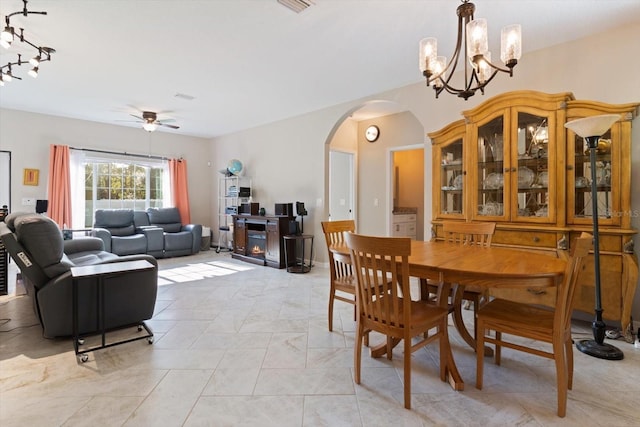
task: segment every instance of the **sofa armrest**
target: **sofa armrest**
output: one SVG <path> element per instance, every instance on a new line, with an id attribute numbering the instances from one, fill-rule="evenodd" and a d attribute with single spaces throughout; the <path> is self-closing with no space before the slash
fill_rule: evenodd
<path id="1" fill-rule="evenodd" d="M 198 224 L 188 224 L 182 226 L 182 231 L 187 231 L 191 232 L 193 236 L 192 249 L 192 254 L 196 254 L 200 251 L 202 235 L 202 225 Z"/>
<path id="2" fill-rule="evenodd" d="M 89 251 L 104 251 L 104 241 L 97 237 L 85 237 L 77 239 L 63 241 L 64 247 L 64 254 L 72 254 L 80 252 Z"/>
<path id="3" fill-rule="evenodd" d="M 153 226 L 145 226 L 140 228 L 140 232 L 144 234 L 146 238 L 147 242 L 147 253 L 159 252 L 163 251 L 164 247 L 164 231 L 162 228 Z"/>
<path id="4" fill-rule="evenodd" d="M 104 245 L 104 250 L 108 252 L 112 252 L 111 241 L 111 233 L 109 230 L 102 228 L 93 228 L 91 232 L 91 236 L 99 238 L 103 241 Z"/>
<path id="5" fill-rule="evenodd" d="M 153 256 L 144 254 L 138 254 L 134 255 L 130 255 L 120 256 L 115 259 L 105 261 L 103 264 L 121 262 L 133 261 L 142 260 L 146 260 L 157 268 L 157 260 Z"/>

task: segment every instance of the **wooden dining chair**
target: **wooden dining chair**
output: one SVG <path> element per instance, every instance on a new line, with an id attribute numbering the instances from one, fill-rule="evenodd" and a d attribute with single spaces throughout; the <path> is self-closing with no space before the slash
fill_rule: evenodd
<path id="1" fill-rule="evenodd" d="M 555 360 L 557 383 L 557 415 L 562 418 L 566 415 L 567 397 L 568 390 L 572 389 L 573 371 L 573 354 L 571 332 L 571 322 L 572 306 L 578 275 L 584 268 L 583 261 L 592 245 L 592 235 L 583 232 L 576 240 L 565 270 L 562 283 L 557 287 L 555 307 L 545 307 L 496 298 L 478 309 L 477 364 L 476 388 L 483 389 L 483 366 L 484 358 L 481 350 L 485 342 L 495 344 L 495 363 L 500 366 L 501 358 L 501 346 Z M 502 337 L 503 333 L 551 344 L 551 351 L 546 351 L 523 344 L 519 344 Z M 491 330 L 495 331 L 495 338 L 488 334 Z"/>
<path id="2" fill-rule="evenodd" d="M 350 252 L 357 286 L 357 321 L 354 354 L 355 383 L 361 384 L 361 369 L 362 343 L 364 335 L 370 331 L 376 331 L 387 336 L 386 347 L 387 358 L 392 359 L 392 339 L 403 340 L 404 344 L 404 407 L 411 409 L 411 353 L 435 340 L 439 340 L 440 368 L 440 379 L 446 382 L 447 372 L 447 363 L 450 351 L 447 327 L 448 312 L 445 301 L 440 306 L 426 303 L 422 301 L 412 301 L 410 297 L 410 288 L 408 258 L 411 252 L 411 240 L 407 238 L 379 237 L 366 236 L 351 233 L 344 235 Z M 412 343 L 414 337 L 420 338 L 420 342 Z M 437 331 L 427 334 L 432 328 Z"/>
<path id="3" fill-rule="evenodd" d="M 333 331 L 333 309 L 335 300 L 342 301 L 354 305 L 354 318 L 355 316 L 355 278 L 352 271 L 351 260 L 349 256 L 331 252 L 329 249 L 332 245 L 345 245 L 344 237 L 344 233 L 355 232 L 355 222 L 352 220 L 341 220 L 339 221 L 325 221 L 321 222 L 322 227 L 325 238 L 328 251 L 330 274 L 330 288 L 328 310 L 328 327 L 329 331 Z M 338 293 L 348 294 L 348 296 L 344 296 Z"/>
<path id="4" fill-rule="evenodd" d="M 480 248 L 491 246 L 492 238 L 495 232 L 496 222 L 460 222 L 448 221 L 443 223 L 443 238 L 446 243 L 471 246 L 476 246 Z M 486 295 L 486 290 L 478 287 L 470 286 L 465 286 L 463 293 L 459 296 L 457 301 L 451 301 L 448 307 L 458 330 L 466 330 L 461 310 L 461 299 L 473 304 L 474 316 L 474 339 L 477 333 L 476 329 L 477 323 L 475 320 L 478 308 L 484 300 Z M 426 291 L 433 294 L 437 293 L 438 284 L 432 284 L 427 282 Z M 463 337 L 472 347 L 476 346 L 469 335 Z M 465 308 L 469 308 L 468 304 Z M 422 286 L 424 289 L 424 282 Z"/>

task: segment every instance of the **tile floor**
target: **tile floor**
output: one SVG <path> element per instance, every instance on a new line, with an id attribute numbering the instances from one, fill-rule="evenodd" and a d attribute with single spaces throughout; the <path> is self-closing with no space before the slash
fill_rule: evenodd
<path id="1" fill-rule="evenodd" d="M 28 297 L 16 295 L 12 288 L 9 296 L 0 297 L 0 400 L 0 426 L 22 426 L 437 426 L 545 426 L 549 425 L 604 426 L 639 426 L 638 396 L 640 392 L 640 350 L 621 340 L 615 342 L 625 353 L 624 361 L 603 361 L 575 352 L 574 390 L 570 392 L 566 419 L 557 418 L 554 368 L 552 361 L 504 349 L 501 368 L 488 361 L 485 365 L 485 389 L 475 390 L 475 354 L 462 342 L 453 327 L 449 327 L 454 356 L 466 385 L 460 393 L 438 379 L 436 343 L 413 354 L 412 411 L 403 409 L 402 352 L 396 348 L 393 360 L 364 358 L 361 386 L 353 383 L 353 309 L 348 305 L 337 301 L 333 333 L 328 332 L 326 318 L 328 269 L 316 265 L 310 274 L 298 275 L 232 260 L 229 255 L 207 251 L 195 256 L 160 260 L 161 276 L 155 316 L 148 322 L 155 332 L 155 344 L 138 341 L 90 354 L 89 362 L 79 363 L 74 356 L 71 340 L 45 340 L 33 314 Z M 574 326 L 574 338 L 589 337 L 589 329 L 584 324 Z"/>

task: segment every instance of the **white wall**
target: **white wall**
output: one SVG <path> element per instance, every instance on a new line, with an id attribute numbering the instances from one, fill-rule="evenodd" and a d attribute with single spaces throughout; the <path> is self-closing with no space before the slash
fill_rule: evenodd
<path id="1" fill-rule="evenodd" d="M 359 158 L 358 177 L 359 181 L 358 190 L 358 231 L 364 234 L 377 235 L 383 235 L 388 234 L 391 221 L 391 214 L 393 206 L 392 197 L 390 161 L 390 150 L 395 147 L 410 146 L 424 143 L 425 131 L 422 125 L 410 111 L 359 122 L 358 136 L 358 154 Z M 378 125 L 381 134 L 376 142 L 370 144 L 364 137 L 365 129 L 372 124 Z M 418 206 L 421 213 L 423 212 L 423 206 Z M 430 176 L 430 172 L 424 172 Z"/>
<path id="2" fill-rule="evenodd" d="M 12 211 L 35 211 L 35 206 L 22 206 L 22 198 L 47 199 L 49 148 L 51 144 L 67 145 L 78 148 L 91 148 L 136 154 L 164 156 L 171 158 L 182 157 L 187 160 L 190 204 L 192 222 L 211 225 L 210 193 L 211 183 L 211 168 L 207 166 L 211 147 L 206 139 L 176 135 L 159 131 L 148 133 L 139 128 L 133 128 L 4 109 L 0 109 L 0 149 L 12 152 L 12 182 L 11 195 Z M 22 176 L 24 168 L 40 169 L 39 186 L 24 186 Z"/>

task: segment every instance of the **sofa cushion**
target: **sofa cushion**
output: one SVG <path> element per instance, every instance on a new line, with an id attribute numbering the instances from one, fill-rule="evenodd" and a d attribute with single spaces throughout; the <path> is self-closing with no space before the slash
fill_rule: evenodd
<path id="1" fill-rule="evenodd" d="M 72 262 L 74 266 L 81 266 L 101 264 L 107 261 L 117 260 L 120 256 L 104 251 L 100 251 L 96 252 L 90 251 L 84 251 L 82 252 L 77 252 L 67 256 L 70 262 Z"/>
<path id="2" fill-rule="evenodd" d="M 159 227 L 163 228 L 164 231 L 168 233 L 174 233 L 182 231 L 182 225 L 178 209 L 174 207 L 168 208 L 149 208 L 147 212 L 150 224 Z"/>
<path id="3" fill-rule="evenodd" d="M 150 226 L 149 219 L 146 211 L 140 211 L 136 210 L 135 212 L 134 210 L 134 226 L 137 228 L 148 226 Z"/>
<path id="4" fill-rule="evenodd" d="M 17 239 L 29 253 L 32 257 L 34 262 L 39 265 L 46 276 L 50 278 L 56 277 L 69 270 L 69 265 L 65 263 L 60 262 L 63 257 L 64 244 L 61 232 L 56 223 L 47 217 L 37 214 L 31 214 L 27 215 L 23 215 L 15 219 L 15 226 Z"/>
<path id="5" fill-rule="evenodd" d="M 135 234 L 134 217 L 134 211 L 130 209 L 99 209 L 95 211 L 95 215 L 94 228 L 104 228 L 109 230 L 113 236 L 127 236 Z"/>
<path id="6" fill-rule="evenodd" d="M 111 246 L 111 252 L 120 255 L 143 254 L 147 252 L 147 241 L 144 234 L 134 234 L 136 235 L 124 236 L 116 236 L 112 237 Z"/>

